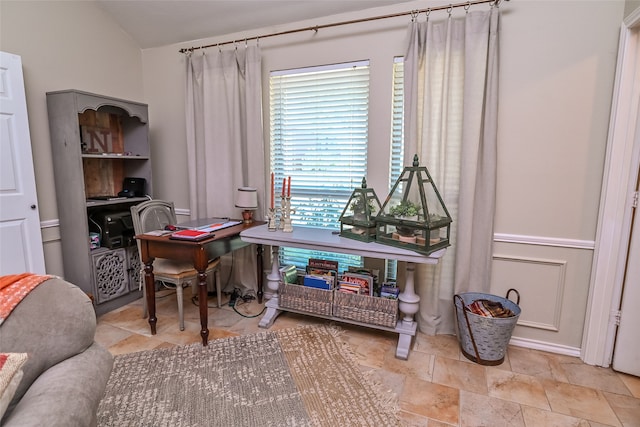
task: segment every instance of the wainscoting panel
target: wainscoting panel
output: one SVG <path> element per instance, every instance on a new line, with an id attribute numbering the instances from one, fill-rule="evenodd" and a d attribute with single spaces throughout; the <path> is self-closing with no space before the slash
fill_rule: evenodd
<path id="1" fill-rule="evenodd" d="M 525 257 L 501 255 L 494 255 L 492 287 L 492 293 L 502 296 L 506 295 L 508 289 L 513 288 L 519 292 L 521 298 L 520 305 L 522 312 L 518 321 L 518 325 L 554 331 L 559 331 L 561 310 L 565 284 L 566 260 L 550 260 Z M 509 298 L 516 302 L 516 294 L 512 292 Z"/>
<path id="2" fill-rule="evenodd" d="M 567 350 L 578 353 L 581 346 L 593 253 L 593 242 L 557 238 L 507 235 L 496 235 L 494 246 L 493 267 L 490 290 L 492 294 L 504 296 L 509 288 L 516 288 L 521 296 L 520 305 L 522 312 L 512 336 L 512 342 L 516 345 L 530 346 L 535 342 L 535 348 L 562 349 L 562 353 L 566 354 Z"/>

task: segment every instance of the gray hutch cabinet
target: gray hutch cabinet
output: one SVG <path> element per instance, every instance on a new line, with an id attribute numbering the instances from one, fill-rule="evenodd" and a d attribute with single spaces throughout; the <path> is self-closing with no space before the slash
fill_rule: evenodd
<path id="1" fill-rule="evenodd" d="M 148 108 L 145 104 L 74 90 L 47 92 L 47 103 L 65 279 L 77 285 L 93 297 L 97 314 L 101 314 L 128 303 L 141 296 L 138 286 L 140 275 L 140 264 L 130 216 L 130 206 L 151 198 L 152 192 L 150 149 L 148 135 Z M 136 191 L 124 191 L 131 182 Z"/>

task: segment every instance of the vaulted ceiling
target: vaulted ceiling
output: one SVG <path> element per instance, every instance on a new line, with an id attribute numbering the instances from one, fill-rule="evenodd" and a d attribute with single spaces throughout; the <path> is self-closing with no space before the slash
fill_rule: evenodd
<path id="1" fill-rule="evenodd" d="M 94 0 L 105 12 L 109 14 L 134 41 L 143 49 L 190 41 L 253 29 L 273 26 L 288 23 L 405 2 L 410 0 L 219 0 Z"/>

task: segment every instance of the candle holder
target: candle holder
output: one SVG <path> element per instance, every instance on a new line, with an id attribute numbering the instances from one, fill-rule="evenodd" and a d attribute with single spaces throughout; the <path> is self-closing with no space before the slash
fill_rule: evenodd
<path id="1" fill-rule="evenodd" d="M 277 228 L 278 228 L 276 223 L 277 219 L 277 212 L 279 211 L 274 208 L 270 208 L 269 207 L 267 216 L 268 222 L 268 231 L 276 232 Z"/>
<path id="2" fill-rule="evenodd" d="M 292 232 L 293 230 L 290 214 L 295 213 L 295 209 L 291 209 L 290 206 L 291 196 L 281 196 L 281 217 L 279 227 L 284 232 Z"/>

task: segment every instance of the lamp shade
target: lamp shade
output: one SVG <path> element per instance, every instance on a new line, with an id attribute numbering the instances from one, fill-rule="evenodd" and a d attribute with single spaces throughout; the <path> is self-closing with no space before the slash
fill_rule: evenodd
<path id="1" fill-rule="evenodd" d="M 257 197 L 257 192 L 256 188 L 248 187 L 241 187 L 237 189 L 235 202 L 235 206 L 239 208 L 248 209 L 256 209 L 258 204 Z"/>

